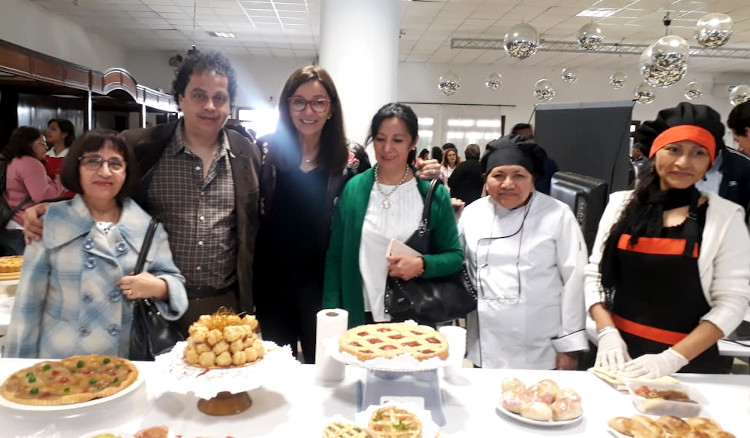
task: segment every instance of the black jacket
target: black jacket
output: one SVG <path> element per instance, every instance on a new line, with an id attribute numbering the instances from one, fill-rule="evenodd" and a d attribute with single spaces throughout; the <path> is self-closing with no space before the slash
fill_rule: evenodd
<path id="1" fill-rule="evenodd" d="M 252 269 L 255 247 L 255 240 L 259 223 L 259 205 L 260 189 L 259 185 L 260 165 L 260 151 L 255 145 L 236 131 L 225 129 L 231 151 L 230 160 L 235 190 L 235 207 L 237 218 L 237 230 L 238 248 L 236 273 L 238 282 L 240 311 L 254 313 L 252 289 L 253 273 Z M 121 135 L 133 149 L 142 176 L 137 194 L 132 197 L 148 212 L 152 212 L 147 197 L 156 164 L 161 157 L 179 125 L 179 120 L 170 123 L 149 128 L 124 131 Z"/>
<path id="2" fill-rule="evenodd" d="M 467 159 L 457 165 L 450 177 L 448 179 L 448 185 L 450 188 L 451 197 L 461 199 L 467 205 L 480 197 L 483 189 L 484 183 L 479 159 Z"/>
<path id="3" fill-rule="evenodd" d="M 722 163 L 719 170 L 722 174 L 721 184 L 719 190 L 719 195 L 724 198 L 740 205 L 746 210 L 746 219 L 750 210 L 750 158 L 737 151 L 730 148 L 722 148 Z"/>

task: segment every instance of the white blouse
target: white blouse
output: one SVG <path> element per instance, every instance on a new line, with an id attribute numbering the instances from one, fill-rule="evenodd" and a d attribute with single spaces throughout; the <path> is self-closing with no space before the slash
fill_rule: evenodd
<path id="1" fill-rule="evenodd" d="M 373 185 L 363 225 L 359 255 L 359 262 L 362 278 L 365 306 L 365 311 L 372 312 L 375 322 L 390 321 L 390 317 L 384 312 L 384 294 L 388 268 L 387 269 L 386 251 L 391 238 L 404 242 L 411 236 L 418 227 L 424 203 L 416 184 L 416 180 L 413 178 L 400 186 L 387 197 L 391 207 L 385 209 L 382 204 L 386 198 L 378 189 L 377 184 Z M 380 184 L 381 190 L 387 194 L 391 193 L 395 186 Z"/>

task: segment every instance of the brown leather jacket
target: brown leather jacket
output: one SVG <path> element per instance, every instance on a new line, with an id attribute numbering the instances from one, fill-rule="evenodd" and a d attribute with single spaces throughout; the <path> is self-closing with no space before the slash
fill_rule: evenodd
<path id="1" fill-rule="evenodd" d="M 238 250 L 236 271 L 238 282 L 240 311 L 254 313 L 253 296 L 252 292 L 253 272 L 252 268 L 255 249 L 255 240 L 259 223 L 259 205 L 260 195 L 259 180 L 261 161 L 259 149 L 246 138 L 234 131 L 224 129 L 225 133 L 228 137 L 231 152 L 230 159 L 235 190 L 235 205 L 237 217 L 237 228 Z M 147 195 L 153 175 L 154 168 L 173 136 L 180 120 L 150 128 L 123 131 L 121 135 L 133 149 L 138 162 L 141 180 L 133 199 L 147 211 L 151 211 Z"/>

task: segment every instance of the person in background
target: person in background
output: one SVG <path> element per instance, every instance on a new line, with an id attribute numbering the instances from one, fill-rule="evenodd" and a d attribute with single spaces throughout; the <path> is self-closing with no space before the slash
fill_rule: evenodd
<path id="1" fill-rule="evenodd" d="M 734 140 L 737 146 L 737 150 L 747 156 L 750 156 L 750 101 L 736 105 L 731 111 L 727 120 L 727 125 L 732 132 Z"/>
<path id="2" fill-rule="evenodd" d="M 75 138 L 75 129 L 72 123 L 66 119 L 51 119 L 48 123 L 48 128 L 46 134 L 46 142 L 52 146 L 46 153 L 44 165 L 48 175 L 53 180 L 60 172 L 63 160 L 68 152 L 68 148 L 72 145 Z"/>
<path id="3" fill-rule="evenodd" d="M 587 349 L 583 287 L 583 272 L 588 252 L 578 223 L 568 205 L 535 190 L 534 181 L 544 175 L 546 152 L 535 143 L 519 135 L 509 135 L 489 143 L 480 164 L 485 176 L 488 195 L 466 206 L 459 219 L 459 230 L 470 278 L 478 291 L 478 310 L 467 315 L 467 358 L 477 366 L 489 368 L 556 369 L 573 370 L 577 368 L 579 352 Z"/>
<path id="4" fill-rule="evenodd" d="M 61 358 L 73 355 L 98 354 L 128 357 L 133 314 L 132 300 L 152 297 L 162 316 L 168 320 L 175 320 L 184 313 L 188 305 L 182 276 L 173 262 L 166 233 L 161 225 L 157 228 L 144 272 L 134 275 L 122 275 L 133 271 L 151 218 L 128 196 L 138 180 L 132 152 L 116 133 L 94 130 L 87 133 L 72 146 L 62 169 L 62 182 L 77 195 L 73 199 L 54 203 L 47 210 L 42 241 L 29 244 L 24 254 L 24 261 L 5 344 L 4 355 L 11 357 L 42 358 Z"/>
<path id="5" fill-rule="evenodd" d="M 121 135 L 133 149 L 142 178 L 133 198 L 146 212 L 161 220 L 169 236 L 169 244 L 176 265 L 185 277 L 189 304 L 187 312 L 176 322 L 185 335 L 189 327 L 200 315 L 213 313 L 221 307 L 240 312 L 253 313 L 252 268 L 258 222 L 260 157 L 259 148 L 242 135 L 224 127 L 237 89 L 235 72 L 226 56 L 214 51 L 199 51 L 185 58 L 173 82 L 173 93 L 183 114 L 179 120 L 149 128 L 124 131 Z M 38 218 L 43 211 L 27 212 L 26 239 L 40 239 L 42 223 Z"/>
<path id="6" fill-rule="evenodd" d="M 636 137 L 630 158 L 630 167 L 628 173 L 628 187 L 634 187 L 638 178 L 648 172 L 652 166 L 652 164 L 648 157 L 649 148 L 647 147 L 637 139 L 638 135 L 636 132 Z"/>
<path id="7" fill-rule="evenodd" d="M 363 145 L 351 140 L 347 140 L 349 153 L 349 159 L 347 167 L 357 173 L 361 173 L 370 168 L 371 168 L 371 165 L 369 157 Z"/>
<path id="8" fill-rule="evenodd" d="M 452 174 L 456 167 L 461 161 L 458 155 L 457 149 L 453 148 L 448 148 L 444 150 L 444 154 L 442 164 L 440 170 L 440 179 L 446 187 L 450 190 L 450 187 L 448 183 L 448 180 Z"/>
<path id="9" fill-rule="evenodd" d="M 740 152 L 726 146 L 723 140 L 725 129 L 719 113 L 709 106 L 683 102 L 674 107 L 661 110 L 657 118 L 638 130 L 637 137 L 645 146 L 650 148 L 653 141 L 663 130 L 678 123 L 689 124 L 695 124 L 704 128 L 711 132 L 716 142 L 716 155 L 712 165 L 704 177 L 695 184 L 699 190 L 717 193 L 724 198 L 742 206 L 745 211 L 746 220 L 750 220 L 750 158 Z"/>
<path id="10" fill-rule="evenodd" d="M 704 106 L 680 104 L 675 108 L 660 111 L 656 120 L 646 122 L 637 129 L 657 134 L 651 143 L 649 157 L 654 164 L 652 172 L 639 178 L 635 190 L 613 193 L 601 219 L 590 261 L 585 270 L 586 307 L 596 323 L 599 338 L 595 365 L 628 377 L 656 378 L 676 372 L 705 373 L 726 373 L 731 369 L 732 357 L 720 357 L 716 342 L 733 331 L 742 320 L 750 297 L 750 237 L 744 222 L 744 209 L 710 191 L 700 191 L 695 187 L 714 163 L 718 153 L 716 133 L 705 127 L 715 126 L 716 116 Z"/>
<path id="11" fill-rule="evenodd" d="M 448 184 L 450 187 L 451 197 L 459 199 L 465 204 L 469 204 L 477 199 L 481 197 L 484 181 L 479 160 L 480 156 L 480 147 L 476 144 L 469 144 L 465 150 L 465 155 L 466 159 L 457 165 L 452 174 L 448 179 Z"/>
<path id="12" fill-rule="evenodd" d="M 548 155 L 544 172 L 544 177 L 537 180 L 535 184 L 535 189 L 540 192 L 549 195 L 551 188 L 551 178 L 556 172 L 560 170 L 556 162 Z M 523 136 L 530 140 L 534 140 L 534 135 L 532 126 L 527 123 L 517 123 L 511 130 L 511 134 Z"/>
<path id="13" fill-rule="evenodd" d="M 430 155 L 432 159 L 437 160 L 438 163 L 442 163 L 443 159 L 443 151 L 440 147 L 436 146 L 435 146 L 431 149 L 431 153 Z"/>
<path id="14" fill-rule="evenodd" d="M 407 280 L 420 276 L 427 278 L 448 275 L 460 270 L 463 256 L 457 233 L 453 211 L 447 189 L 438 186 L 433 201 L 430 225 L 432 252 L 419 257 L 397 256 L 385 256 L 391 238 L 405 242 L 417 228 L 420 221 L 425 196 L 430 184 L 427 180 L 417 177 L 416 168 L 408 166 L 408 155 L 415 148 L 418 140 L 418 118 L 410 107 L 400 103 L 390 103 L 380 108 L 372 119 L 367 143 L 374 142 L 376 164 L 373 168 L 352 178 L 343 189 L 334 215 L 330 244 L 326 258 L 323 308 L 342 308 L 349 312 L 349 327 L 371 322 L 390 321 L 384 309 L 384 294 L 387 275 Z M 436 176 L 435 170 L 431 169 L 427 173 Z"/>
<path id="15" fill-rule="evenodd" d="M 418 159 L 419 158 L 423 160 L 428 160 L 430 157 L 430 152 L 427 148 L 423 148 L 418 155 Z"/>
<path id="16" fill-rule="evenodd" d="M 2 195 L 11 209 L 17 209 L 15 214 L 0 233 L 0 246 L 6 255 L 19 255 L 24 253 L 25 244 L 22 230 L 24 225 L 24 212 L 28 207 L 48 199 L 59 197 L 64 190 L 63 185 L 58 174 L 54 179 L 48 176 L 43 163 L 47 150 L 47 146 L 44 135 L 37 128 L 22 126 L 13 131 L 3 151 L 3 155 L 8 164 L 6 171 L 6 188 Z"/>

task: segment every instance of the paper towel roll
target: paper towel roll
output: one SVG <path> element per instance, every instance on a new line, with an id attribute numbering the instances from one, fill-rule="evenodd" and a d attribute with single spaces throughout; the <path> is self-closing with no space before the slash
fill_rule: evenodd
<path id="1" fill-rule="evenodd" d="M 345 372 L 345 365 L 334 359 L 326 352 L 323 344 L 323 340 L 335 337 L 344 333 L 348 327 L 348 311 L 341 309 L 323 309 L 317 313 L 317 322 L 316 345 L 315 359 L 316 363 L 316 378 L 320 380 L 329 381 L 336 381 L 343 380 Z"/>

